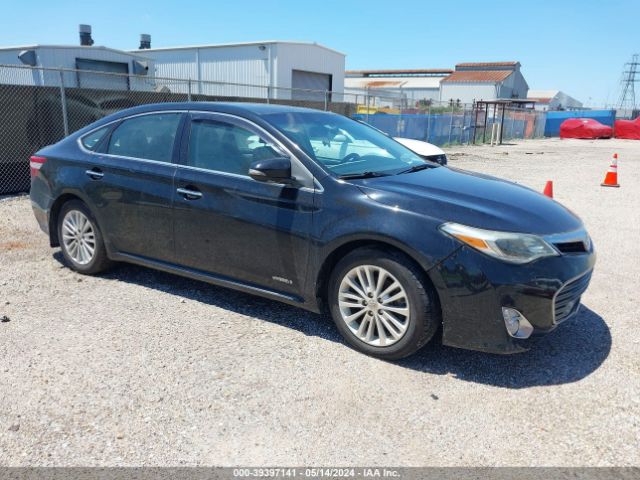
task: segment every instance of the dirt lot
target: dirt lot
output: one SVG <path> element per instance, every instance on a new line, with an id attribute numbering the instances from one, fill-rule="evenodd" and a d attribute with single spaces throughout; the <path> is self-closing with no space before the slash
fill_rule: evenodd
<path id="1" fill-rule="evenodd" d="M 451 165 L 505 177 L 541 191 L 547 178 L 554 180 L 556 199 L 581 215 L 599 251 L 596 270 L 580 314 L 526 354 L 503 357 L 433 346 L 400 363 L 386 363 L 355 352 L 344 345 L 330 320 L 295 308 L 141 268 L 123 265 L 103 277 L 82 277 L 62 267 L 60 253 L 49 248 L 46 237 L 36 227 L 27 196 L 0 200 L 0 313 L 11 320 L 0 324 L 0 464 L 5 465 L 447 465 L 640 465 L 640 294 L 640 143 L 631 141 L 574 141 L 544 140 L 499 147 L 451 148 Z M 620 190 L 599 187 L 613 152 L 620 153 Z"/>

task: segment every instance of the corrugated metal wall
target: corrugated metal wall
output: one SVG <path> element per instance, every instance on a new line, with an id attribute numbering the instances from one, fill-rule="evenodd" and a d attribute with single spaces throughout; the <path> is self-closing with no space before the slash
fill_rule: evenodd
<path id="1" fill-rule="evenodd" d="M 490 83 L 461 83 L 457 84 L 444 82 L 441 85 L 441 89 L 440 100 L 444 102 L 452 99 L 457 100 L 459 99 L 461 103 L 471 103 L 475 100 L 487 100 L 496 98 L 496 89 L 494 84 Z"/>
<path id="2" fill-rule="evenodd" d="M 268 49 L 260 50 L 258 45 L 249 45 L 233 47 L 209 47 L 167 50 L 150 50 L 148 55 L 152 55 L 156 63 L 156 76 L 163 77 L 197 80 L 246 84 L 263 85 L 265 88 L 257 88 L 194 83 L 194 93 L 210 95 L 228 95 L 266 97 L 267 89 L 269 84 L 268 73 Z M 184 90 L 186 86 L 180 87 Z"/>
<path id="3" fill-rule="evenodd" d="M 144 53 L 153 57 L 156 63 L 156 76 L 207 81 L 259 85 L 263 88 L 202 84 L 201 89 L 193 92 L 211 95 L 229 95 L 265 98 L 270 81 L 273 88 L 271 98 L 290 99 L 292 94 L 286 89 L 292 87 L 292 70 L 299 70 L 332 75 L 332 90 L 343 92 L 345 62 L 344 55 L 316 45 L 280 43 L 266 43 L 245 45 L 213 47 L 200 47 L 160 50 L 148 50 Z"/>
<path id="4" fill-rule="evenodd" d="M 293 70 L 298 70 L 332 75 L 332 90 L 335 92 L 344 92 L 344 84 L 345 56 L 340 53 L 314 45 L 293 44 L 279 43 L 277 47 L 277 86 L 281 87 L 292 88 L 292 82 Z M 290 92 L 284 91 L 279 91 L 277 98 L 290 98 Z"/>
<path id="5" fill-rule="evenodd" d="M 147 78 L 132 78 L 129 82 L 130 90 L 151 91 L 156 87 L 153 80 L 154 62 L 145 56 L 96 47 L 73 47 L 37 46 L 31 49 L 36 51 L 37 66 L 49 68 L 77 69 L 76 58 L 82 59 L 126 63 L 129 74 L 133 74 L 133 60 L 149 63 L 149 72 Z M 12 79 L 11 84 L 50 86 L 58 86 L 60 82 L 59 72 L 42 71 L 35 75 L 26 70 L 18 78 Z M 0 50 L 0 64 L 17 65 L 23 65 L 17 56 L 22 49 Z M 65 87 L 79 87 L 77 72 L 65 72 L 63 75 Z"/>

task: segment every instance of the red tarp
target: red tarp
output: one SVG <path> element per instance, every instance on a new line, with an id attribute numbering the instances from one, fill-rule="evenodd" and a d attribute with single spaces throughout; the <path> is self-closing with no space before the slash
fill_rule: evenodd
<path id="1" fill-rule="evenodd" d="M 628 139 L 640 139 L 640 116 L 634 120 L 615 120 L 615 138 Z"/>
<path id="2" fill-rule="evenodd" d="M 595 120 L 586 118 L 572 118 L 564 121 L 560 127 L 560 138 L 575 138 L 586 139 L 609 138 L 613 136 L 613 129 Z"/>

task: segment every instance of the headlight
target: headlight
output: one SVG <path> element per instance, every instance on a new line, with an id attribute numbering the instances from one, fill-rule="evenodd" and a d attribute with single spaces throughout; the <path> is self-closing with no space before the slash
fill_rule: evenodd
<path id="1" fill-rule="evenodd" d="M 559 255 L 559 253 L 542 238 L 533 234 L 515 233 L 486 230 L 450 222 L 442 225 L 441 230 L 477 250 L 490 256 L 507 262 L 519 264 L 527 263 L 539 258 Z"/>

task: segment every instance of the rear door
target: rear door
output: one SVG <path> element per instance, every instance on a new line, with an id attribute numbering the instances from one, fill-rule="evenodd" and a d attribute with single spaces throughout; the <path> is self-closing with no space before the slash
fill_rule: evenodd
<path id="1" fill-rule="evenodd" d="M 113 248 L 119 252 L 157 260 L 174 261 L 172 203 L 174 190 L 172 181 L 176 171 L 174 159 L 179 150 L 178 134 L 184 114 L 179 112 L 157 112 L 130 117 L 123 120 L 114 128 L 102 147 L 103 152 L 95 163 L 85 172 L 89 179 L 84 189 L 95 206 L 105 235 Z"/>
<path id="2" fill-rule="evenodd" d="M 248 121 L 231 115 L 204 113 L 192 113 L 188 121 L 181 151 L 181 163 L 176 174 L 174 207 L 177 262 L 185 266 L 278 291 L 296 294 L 302 293 L 306 273 L 309 250 L 309 238 L 312 222 L 314 189 L 312 176 L 296 159 L 292 157 L 292 173 L 301 180 L 299 185 L 293 186 L 255 181 L 247 175 L 251 161 L 289 153 L 263 130 Z"/>

